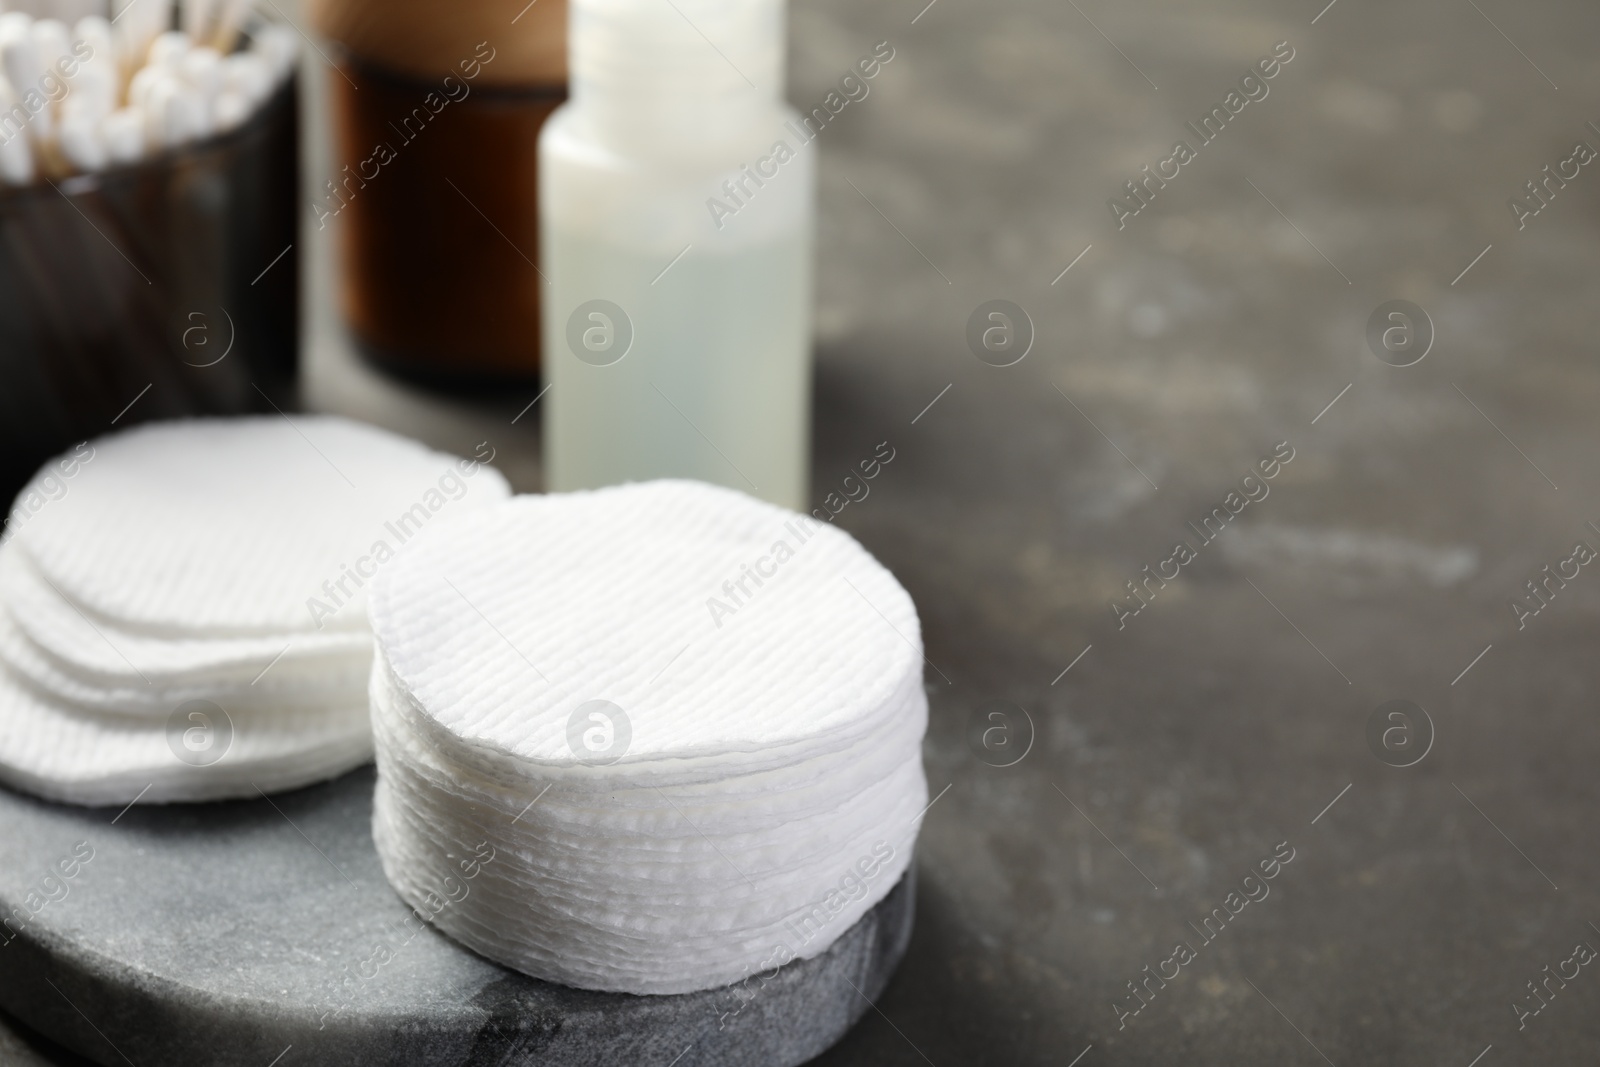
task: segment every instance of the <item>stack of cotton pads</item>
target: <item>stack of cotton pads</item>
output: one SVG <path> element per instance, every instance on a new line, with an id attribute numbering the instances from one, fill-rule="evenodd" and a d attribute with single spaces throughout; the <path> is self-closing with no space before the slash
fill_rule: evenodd
<path id="1" fill-rule="evenodd" d="M 290 788 L 336 775 L 371 758 L 366 692 L 372 643 L 365 610 L 365 583 L 437 515 L 506 499 L 507 485 L 497 471 L 340 418 L 274 416 L 151 424 L 94 441 L 43 468 L 18 497 L 0 553 L 0 780 L 53 799 L 92 804 L 213 799 Z"/>
<path id="2" fill-rule="evenodd" d="M 927 720 L 919 622 L 911 599 L 890 573 L 844 532 L 723 488 L 670 480 L 574 494 L 522 498 L 431 526 L 373 585 L 370 608 L 376 643 L 371 695 L 379 775 L 373 833 L 386 874 L 400 895 L 447 933 L 482 954 L 530 975 L 584 988 L 656 994 L 714 988 L 822 951 L 889 892 L 907 867 L 927 792 L 919 751 Z"/>

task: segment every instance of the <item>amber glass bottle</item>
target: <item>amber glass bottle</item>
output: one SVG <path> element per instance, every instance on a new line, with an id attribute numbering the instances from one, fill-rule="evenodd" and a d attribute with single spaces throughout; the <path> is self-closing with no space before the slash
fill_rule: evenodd
<path id="1" fill-rule="evenodd" d="M 310 190 L 318 224 L 338 230 L 342 307 L 360 349 L 377 364 L 411 377 L 457 385 L 538 377 L 542 280 L 538 270 L 537 139 L 544 120 L 566 96 L 566 0 L 312 0 L 315 26 L 333 45 L 334 74 L 328 78 L 334 145 L 332 172 L 322 188 Z"/>

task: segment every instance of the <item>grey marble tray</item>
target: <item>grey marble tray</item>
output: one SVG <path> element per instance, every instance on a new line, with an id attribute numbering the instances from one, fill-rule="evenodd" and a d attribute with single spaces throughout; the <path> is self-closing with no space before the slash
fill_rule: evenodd
<path id="1" fill-rule="evenodd" d="M 791 1065 L 812 1058 L 838 1039 L 878 996 L 909 942 L 913 913 L 914 871 L 824 954 L 744 986 L 677 996 L 647 997 L 579 991 L 527 978 L 473 954 L 427 927 L 407 937 L 400 924 L 408 912 L 383 877 L 368 831 L 374 771 L 368 767 L 326 784 L 265 800 L 112 810 L 53 805 L 0 789 L 0 940 L 0 1005 L 37 1031 L 105 1065 L 445 1065 Z"/>

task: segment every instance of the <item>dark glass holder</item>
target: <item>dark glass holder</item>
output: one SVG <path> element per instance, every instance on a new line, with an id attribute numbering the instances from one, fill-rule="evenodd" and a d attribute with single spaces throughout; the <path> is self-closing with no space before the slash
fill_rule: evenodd
<path id="1" fill-rule="evenodd" d="M 43 461 L 75 443 L 139 421 L 188 415 L 240 413 L 292 406 L 298 347 L 298 90 L 293 75 L 239 128 L 127 166 L 0 191 L 0 492 L 6 502 Z"/>

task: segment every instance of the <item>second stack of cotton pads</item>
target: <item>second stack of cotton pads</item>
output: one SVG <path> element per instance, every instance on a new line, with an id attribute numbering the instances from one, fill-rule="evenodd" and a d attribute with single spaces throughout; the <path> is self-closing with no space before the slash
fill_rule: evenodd
<path id="1" fill-rule="evenodd" d="M 908 864 L 927 791 L 919 754 L 927 716 L 918 618 L 900 583 L 847 534 L 737 493 L 690 482 L 655 482 L 585 493 L 523 498 L 433 526 L 374 584 L 370 606 L 376 643 L 371 700 L 379 771 L 373 832 L 387 876 L 403 898 L 463 944 L 528 974 L 574 986 L 639 993 L 676 993 L 722 985 L 822 951 L 893 888 Z"/>
<path id="2" fill-rule="evenodd" d="M 208 799 L 289 788 L 330 777 L 369 759 L 371 744 L 365 692 L 372 651 L 363 586 L 437 511 L 464 510 L 506 498 L 508 487 L 497 472 L 373 428 L 334 418 L 270 417 L 151 424 L 88 443 L 44 467 L 18 497 L 0 556 L 0 779 L 50 798 L 92 804 Z"/>

